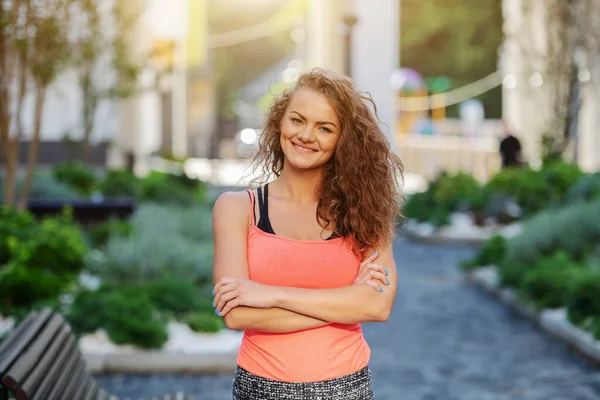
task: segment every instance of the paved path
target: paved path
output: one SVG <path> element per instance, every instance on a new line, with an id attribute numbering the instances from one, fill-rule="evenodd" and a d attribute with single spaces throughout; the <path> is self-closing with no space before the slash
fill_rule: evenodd
<path id="1" fill-rule="evenodd" d="M 464 282 L 456 265 L 459 260 L 473 253 L 468 247 L 419 245 L 399 239 L 395 251 L 401 280 L 396 306 L 388 324 L 365 324 L 364 331 L 372 349 L 372 368 L 376 400 L 600 400 L 600 373 L 577 360 L 561 345 L 488 295 Z M 150 377 L 128 376 L 99 377 L 106 388 L 118 394 L 135 398 L 179 390 L 184 390 L 202 400 L 225 400 L 230 398 L 231 376 L 181 376 L 164 375 Z"/>

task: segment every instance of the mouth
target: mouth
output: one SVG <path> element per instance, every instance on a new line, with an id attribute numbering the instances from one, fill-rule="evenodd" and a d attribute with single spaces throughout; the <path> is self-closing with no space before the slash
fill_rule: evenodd
<path id="1" fill-rule="evenodd" d="M 308 154 L 312 153 L 317 152 L 317 150 L 301 146 L 297 144 L 292 142 L 293 146 L 297 151 L 301 153 Z"/>

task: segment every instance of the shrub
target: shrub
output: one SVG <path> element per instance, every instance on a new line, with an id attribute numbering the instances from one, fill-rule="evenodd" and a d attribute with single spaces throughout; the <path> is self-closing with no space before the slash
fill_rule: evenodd
<path id="1" fill-rule="evenodd" d="M 141 198 L 145 201 L 155 202 L 160 204 L 188 206 L 199 203 L 205 200 L 205 186 L 201 181 L 197 181 L 175 175 L 171 175 L 154 171 L 143 178 L 141 182 Z"/>
<path id="2" fill-rule="evenodd" d="M 432 194 L 429 190 L 425 192 L 419 192 L 408 196 L 403 212 L 406 217 L 421 222 L 425 222 L 430 220 L 432 214 L 436 209 L 436 205 Z"/>
<path id="3" fill-rule="evenodd" d="M 193 218 L 208 217 L 207 213 L 193 208 L 186 210 L 178 208 L 161 207 L 154 205 L 143 205 L 132 218 L 133 232 L 129 237 L 111 237 L 102 251 L 94 251 L 87 256 L 86 264 L 91 271 L 99 276 L 104 282 L 134 284 L 158 280 L 168 277 L 186 279 L 198 285 L 212 280 L 213 247 L 211 237 L 206 235 L 207 226 L 210 226 L 210 221 L 197 220 Z"/>
<path id="4" fill-rule="evenodd" d="M 96 225 L 91 228 L 88 233 L 91 245 L 94 247 L 103 247 L 108 241 L 110 237 L 129 237 L 133 232 L 133 227 L 129 221 L 111 218 Z"/>
<path id="5" fill-rule="evenodd" d="M 132 296 L 126 291 L 115 290 L 106 287 L 95 291 L 83 291 L 76 296 L 67 315 L 68 320 L 76 333 L 81 334 L 91 332 L 101 328 L 105 330 L 113 343 L 118 344 L 133 344 L 141 348 L 161 348 L 168 339 L 168 334 L 166 329 L 167 321 L 156 309 L 149 297 L 139 292 Z"/>
<path id="6" fill-rule="evenodd" d="M 126 170 L 109 170 L 99 185 L 99 189 L 105 197 L 135 197 L 139 196 L 141 182 L 134 174 Z"/>
<path id="7" fill-rule="evenodd" d="M 524 275 L 519 290 L 527 298 L 532 300 L 537 307 L 541 309 L 548 308 L 557 308 L 565 305 L 565 299 L 569 285 L 577 275 L 584 267 L 573 262 L 566 251 L 560 250 L 551 256 L 543 258 L 532 268 L 526 271 Z"/>
<path id="8" fill-rule="evenodd" d="M 587 255 L 600 241 L 600 200 L 589 203 L 571 205 L 559 210 L 547 210 L 536 215 L 523 224 L 523 229 L 520 235 L 507 241 L 506 258 L 512 262 L 516 262 L 524 264 L 534 264 L 543 256 L 552 254 L 557 249 L 564 249 L 575 261 L 583 260 Z"/>
<path id="9" fill-rule="evenodd" d="M 588 202 L 600 197 L 600 172 L 597 173 L 586 175 L 577 181 L 568 191 L 565 197 L 565 201 L 570 204 L 580 202 Z"/>
<path id="10" fill-rule="evenodd" d="M 10 206 L 0 206 L 0 266 L 8 262 L 10 258 L 10 251 L 8 245 L 9 240 L 13 240 L 22 241 L 27 239 L 36 225 L 34 218 L 29 212 L 21 212 Z"/>
<path id="11" fill-rule="evenodd" d="M 78 162 L 66 162 L 56 166 L 53 171 L 53 175 L 56 180 L 64 183 L 75 189 L 79 193 L 86 195 L 90 195 L 97 185 L 97 178 L 93 169 L 85 164 Z"/>
<path id="12" fill-rule="evenodd" d="M 167 278 L 166 279 L 139 286 L 138 290 L 147 293 L 156 308 L 173 316 L 180 317 L 185 314 L 197 311 L 208 312 L 213 312 L 212 301 L 212 296 L 209 294 L 203 296 L 198 287 L 188 280 Z"/>
<path id="13" fill-rule="evenodd" d="M 473 259 L 463 262 L 462 267 L 466 269 L 469 269 L 487 265 L 499 265 L 504 259 L 506 252 L 506 239 L 500 235 L 494 235 L 480 247 L 476 255 Z"/>
<path id="14" fill-rule="evenodd" d="M 551 162 L 544 166 L 541 171 L 546 181 L 556 194 L 556 195 L 562 202 L 571 187 L 577 183 L 584 175 L 578 165 L 573 163 L 557 162 Z"/>
<path id="15" fill-rule="evenodd" d="M 77 190 L 66 183 L 55 179 L 51 171 L 45 170 L 36 170 L 31 185 L 28 198 L 31 199 L 58 200 L 64 201 L 75 200 L 81 198 L 81 194 L 77 192 Z M 23 179 L 19 179 L 16 186 L 17 193 L 21 191 L 23 184 Z"/>
<path id="16" fill-rule="evenodd" d="M 16 234 L 10 234 L 4 243 L 9 262 L 0 271 L 0 304 L 10 312 L 18 307 L 27 309 L 41 302 L 53 300 L 73 283 L 83 264 L 83 258 L 87 251 L 87 247 L 82 233 L 78 226 L 73 222 L 68 214 L 63 216 L 44 219 L 38 224 L 31 226 L 31 218 L 25 213 L 21 216 L 13 216 L 12 220 L 17 222 Z"/>
<path id="17" fill-rule="evenodd" d="M 589 318 L 593 318 L 600 320 L 600 288 L 600 270 L 590 268 L 582 272 L 573 278 L 565 297 L 565 304 L 568 310 L 568 317 L 574 324 L 581 325 Z"/>
<path id="18" fill-rule="evenodd" d="M 553 204 L 559 204 L 559 198 L 556 191 L 551 187 L 549 183 L 539 172 L 527 167 L 523 168 L 507 168 L 497 173 L 486 185 L 486 189 L 491 193 L 499 193 L 508 195 L 514 198 L 523 211 L 525 215 L 529 215 Z"/>
<path id="19" fill-rule="evenodd" d="M 476 180 L 470 175 L 460 172 L 453 175 L 445 174 L 441 174 L 436 183 L 433 189 L 433 197 L 437 206 L 447 210 L 455 211 L 459 209 L 465 211 L 469 209 L 471 205 L 468 200 L 472 201 L 475 199 L 479 200 L 478 195 L 480 191 L 480 186 Z"/>
<path id="20" fill-rule="evenodd" d="M 189 316 L 185 319 L 185 323 L 193 330 L 196 332 L 200 332 L 213 333 L 217 332 L 224 328 L 224 324 L 222 318 L 217 316 L 212 313 L 205 313 L 199 312 Z"/>

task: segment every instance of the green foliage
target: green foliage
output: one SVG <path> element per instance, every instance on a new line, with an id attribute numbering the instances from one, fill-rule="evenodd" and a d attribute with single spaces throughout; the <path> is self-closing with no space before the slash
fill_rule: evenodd
<path id="1" fill-rule="evenodd" d="M 543 256 L 551 254 L 557 249 L 565 249 L 574 260 L 582 260 L 600 241 L 600 200 L 589 203 L 570 205 L 558 210 L 548 210 L 540 213 L 525 222 L 521 234 L 507 241 L 507 259 L 513 261 L 526 264 L 534 263 Z"/>
<path id="2" fill-rule="evenodd" d="M 592 199 L 600 198 L 600 171 L 595 173 L 586 175 L 579 179 L 574 185 L 570 187 L 565 197 L 566 203 L 586 202 L 594 200 Z"/>
<path id="3" fill-rule="evenodd" d="M 1 211 L 0 233 L 5 233 L 0 241 L 0 249 L 3 260 L 0 269 L 0 306 L 9 314 L 30 309 L 37 304 L 54 300 L 73 283 L 83 264 L 83 258 L 87 251 L 85 240 L 81 231 L 68 214 L 58 217 L 47 218 L 36 224 L 27 212 L 17 212 L 4 206 Z"/>
<path id="4" fill-rule="evenodd" d="M 499 172 L 487 183 L 486 187 L 490 192 L 507 194 L 514 198 L 523 211 L 526 216 L 541 210 L 551 204 L 559 204 L 559 199 L 555 192 L 547 180 L 543 179 L 539 172 L 527 167 L 522 168 L 508 168 Z"/>
<path id="5" fill-rule="evenodd" d="M 196 180 L 193 181 L 181 176 L 173 175 L 152 171 L 141 181 L 141 198 L 143 201 L 154 202 L 162 204 L 188 206 L 202 202 L 205 198 L 206 189 L 203 182 Z"/>
<path id="6" fill-rule="evenodd" d="M 557 162 L 552 162 L 546 164 L 541 171 L 545 179 L 561 201 L 565 198 L 570 188 L 576 184 L 585 175 L 578 165 L 573 163 Z"/>
<path id="7" fill-rule="evenodd" d="M 132 218 L 133 232 L 129 237 L 111 237 L 103 250 L 90 253 L 86 260 L 87 268 L 107 283 L 122 284 L 135 284 L 163 279 L 167 277 L 186 279 L 199 285 L 212 280 L 213 244 L 207 227 L 211 225 L 210 216 L 202 206 L 186 209 L 143 204 Z"/>
<path id="8" fill-rule="evenodd" d="M 597 340 L 600 340 L 600 296 L 597 294 L 600 293 L 600 271 L 597 269 L 589 269 L 574 277 L 567 293 L 565 302 L 568 312 L 568 317 L 573 323 L 582 327 L 592 332 Z"/>
<path id="9" fill-rule="evenodd" d="M 146 292 L 157 309 L 175 316 L 179 317 L 185 314 L 197 311 L 209 312 L 213 312 L 212 301 L 212 295 L 200 292 L 195 284 L 189 280 L 180 279 L 166 278 L 166 279 L 139 286 L 140 290 Z"/>
<path id="10" fill-rule="evenodd" d="M 463 210 L 467 210 L 474 207 L 481 207 L 482 199 L 480 195 L 481 190 L 477 181 L 471 176 L 463 173 L 451 174 L 444 172 L 431 182 L 428 188 L 425 192 L 415 193 L 408 198 L 404 210 L 405 217 L 422 222 L 427 221 L 438 227 L 448 223 L 450 214 L 455 211 Z"/>
<path id="11" fill-rule="evenodd" d="M 140 180 L 132 173 L 126 170 L 109 170 L 99 184 L 99 189 L 105 197 L 136 197 L 139 195 L 140 187 Z"/>
<path id="12" fill-rule="evenodd" d="M 559 250 L 552 255 L 541 259 L 530 269 L 526 269 L 521 281 L 520 292 L 527 298 L 531 299 L 536 306 L 541 309 L 550 308 L 559 308 L 565 304 L 565 298 L 570 284 L 573 280 L 585 267 L 572 261 L 568 253 L 563 250 Z"/>
<path id="13" fill-rule="evenodd" d="M 78 191 L 80 194 L 87 195 L 91 194 L 97 184 L 97 176 L 92 168 L 82 163 L 76 162 L 66 162 L 56 166 L 53 170 L 54 178 L 58 181 L 66 184 Z"/>
<path id="14" fill-rule="evenodd" d="M 91 332 L 101 328 L 105 329 L 113 344 L 133 344 L 141 348 L 161 348 L 168 339 L 168 334 L 166 328 L 167 321 L 156 309 L 149 297 L 138 291 L 135 296 L 131 296 L 130 292 L 104 288 L 94 291 L 83 291 L 76 296 L 67 316 L 68 320 L 76 333 L 81 334 Z"/>
<path id="15" fill-rule="evenodd" d="M 59 200 L 64 201 L 74 200 L 81 198 L 81 194 L 77 192 L 74 188 L 67 184 L 59 181 L 54 177 L 52 172 L 47 170 L 37 170 L 34 175 L 29 193 L 29 199 Z M 17 183 L 16 187 L 18 192 L 22 191 L 23 181 L 21 178 Z"/>
<path id="16" fill-rule="evenodd" d="M 470 269 L 490 265 L 499 265 L 504 259 L 506 252 L 506 239 L 502 236 L 497 234 L 493 236 L 480 247 L 475 257 L 462 263 L 462 267 L 465 269 Z"/>
<path id="17" fill-rule="evenodd" d="M 129 237 L 133 232 L 133 227 L 129 221 L 112 218 L 111 219 L 101 222 L 91 228 L 88 234 L 92 247 L 98 248 L 105 246 L 110 237 Z"/>
<path id="18" fill-rule="evenodd" d="M 9 247 L 9 241 L 15 241 L 20 242 L 25 240 L 30 236 L 32 231 L 35 227 L 36 222 L 31 214 L 26 212 L 21 212 L 10 206 L 0 206 L 0 266 L 9 262 L 11 254 Z"/>
<path id="19" fill-rule="evenodd" d="M 224 324 L 222 318 L 217 316 L 212 313 L 201 312 L 190 315 L 186 318 L 185 322 L 190 328 L 196 332 L 215 333 L 219 331 L 224 328 Z"/>

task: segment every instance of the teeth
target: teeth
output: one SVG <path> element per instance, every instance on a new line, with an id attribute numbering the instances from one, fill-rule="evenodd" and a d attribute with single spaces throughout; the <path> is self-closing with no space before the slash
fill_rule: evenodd
<path id="1" fill-rule="evenodd" d="M 296 148 L 303 152 L 313 152 L 313 150 L 304 148 L 300 146 L 296 145 L 294 145 Z"/>

